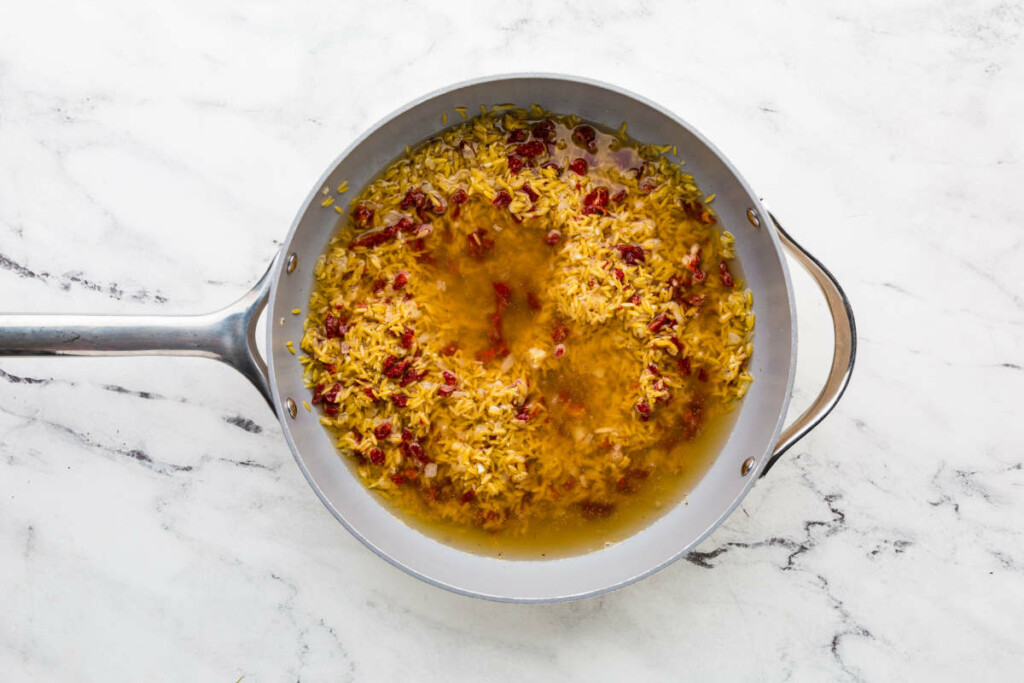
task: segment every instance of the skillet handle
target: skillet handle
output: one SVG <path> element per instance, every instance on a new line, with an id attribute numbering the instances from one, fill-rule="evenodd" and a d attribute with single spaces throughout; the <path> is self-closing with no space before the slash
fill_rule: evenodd
<path id="1" fill-rule="evenodd" d="M 255 286 L 235 302 L 219 310 L 206 314 L 169 316 L 131 315 L 0 314 L 0 356 L 127 356 L 150 355 L 194 356 L 216 359 L 230 365 L 253 383 L 273 409 L 267 366 L 256 347 L 255 332 L 259 316 L 267 304 L 275 260 Z"/>
<path id="2" fill-rule="evenodd" d="M 833 275 L 814 257 L 791 238 L 774 215 L 768 213 L 785 249 L 815 280 L 825 297 L 833 320 L 834 334 L 834 349 L 832 363 L 825 385 L 815 400 L 793 423 L 783 430 L 772 454 L 760 476 L 764 477 L 781 455 L 806 435 L 828 415 L 838 402 L 847 387 L 853 370 L 856 353 L 856 327 L 852 308 L 843 290 Z"/>

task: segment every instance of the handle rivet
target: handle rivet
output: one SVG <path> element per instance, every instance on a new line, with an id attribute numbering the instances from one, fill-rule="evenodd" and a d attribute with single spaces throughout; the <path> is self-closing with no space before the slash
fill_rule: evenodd
<path id="1" fill-rule="evenodd" d="M 741 476 L 747 476 L 753 468 L 755 460 L 751 457 L 745 460 L 742 464 L 741 469 Z"/>
<path id="2" fill-rule="evenodd" d="M 746 212 L 747 217 L 749 222 L 756 228 L 760 228 L 761 223 L 757 213 L 752 209 L 748 208 Z"/>
<path id="3" fill-rule="evenodd" d="M 290 274 L 295 270 L 297 263 L 297 256 L 294 252 L 289 255 L 286 264 L 286 272 Z"/>
<path id="4" fill-rule="evenodd" d="M 291 417 L 295 418 L 297 414 L 297 406 L 295 402 L 292 398 L 287 398 L 286 403 L 287 409 Z"/>

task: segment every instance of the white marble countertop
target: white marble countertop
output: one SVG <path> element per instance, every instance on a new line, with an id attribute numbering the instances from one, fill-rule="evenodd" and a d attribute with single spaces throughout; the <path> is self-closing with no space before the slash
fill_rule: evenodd
<path id="1" fill-rule="evenodd" d="M 550 606 L 502 605 L 456 596 L 409 578 L 368 552 L 324 510 L 296 468 L 273 415 L 245 380 L 219 364 L 197 359 L 0 359 L 0 679 L 81 681 L 478 680 L 781 680 L 1011 680 L 1024 676 L 1024 422 L 1018 415 L 1024 380 L 1024 278 L 1020 197 L 1024 182 L 1024 13 L 1019 4 L 980 0 L 957 3 L 719 3 L 443 3 L 379 0 L 356 9 L 318 0 L 295 6 L 219 2 L 144 4 L 101 0 L 88 3 L 8 3 L 0 9 L 0 310 L 194 313 L 231 301 L 264 270 L 312 183 L 338 151 L 382 115 L 429 90 L 469 77 L 512 71 L 565 71 L 620 84 L 671 108 L 717 142 L 803 243 L 836 273 L 853 301 L 861 331 L 855 380 L 836 413 L 789 454 L 696 553 L 633 587 L 582 602 Z M 802 332 L 796 403 L 806 403 L 820 385 L 830 349 L 824 310 L 807 278 L 797 277 Z"/>

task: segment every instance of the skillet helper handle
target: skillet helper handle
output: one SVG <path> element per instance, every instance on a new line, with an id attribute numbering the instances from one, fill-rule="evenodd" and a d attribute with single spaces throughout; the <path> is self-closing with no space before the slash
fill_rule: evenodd
<path id="1" fill-rule="evenodd" d="M 120 356 L 161 355 L 206 357 L 224 362 L 240 372 L 254 384 L 273 409 L 267 366 L 256 347 L 255 332 L 258 319 L 268 300 L 273 265 L 249 292 L 225 308 L 206 314 L 169 316 L 131 315 L 0 314 L 0 356 Z"/>
<path id="2" fill-rule="evenodd" d="M 760 476 L 764 477 L 781 455 L 806 435 L 828 415 L 838 402 L 847 387 L 853 370 L 856 353 L 856 325 L 851 305 L 839 283 L 824 265 L 792 239 L 774 215 L 768 213 L 786 251 L 808 272 L 818 285 L 824 295 L 833 321 L 834 335 L 834 347 L 832 363 L 825 385 L 813 403 L 790 425 L 783 430 L 772 454 Z"/>

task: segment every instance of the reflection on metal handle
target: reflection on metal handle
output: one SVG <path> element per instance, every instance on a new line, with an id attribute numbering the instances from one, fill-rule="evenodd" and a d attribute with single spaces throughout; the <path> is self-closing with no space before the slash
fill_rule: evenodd
<path id="1" fill-rule="evenodd" d="M 761 473 L 762 477 L 768 472 L 781 455 L 807 434 L 828 415 L 838 402 L 848 385 L 853 369 L 856 352 L 856 330 L 854 316 L 849 302 L 843 290 L 832 274 L 814 257 L 794 241 L 785 231 L 774 215 L 769 214 L 783 244 L 789 254 L 802 265 L 817 283 L 825 297 L 833 320 L 834 334 L 834 349 L 832 363 L 825 385 L 813 403 L 788 427 L 783 431 L 771 457 Z"/>
<path id="2" fill-rule="evenodd" d="M 255 332 L 258 319 L 268 300 L 272 266 L 248 293 L 227 307 L 214 312 L 198 315 L 162 316 L 27 314 L 0 314 L 0 356 L 102 356 L 157 355 L 198 356 L 219 360 L 238 370 L 254 384 L 272 407 L 267 366 L 256 347 Z"/>

